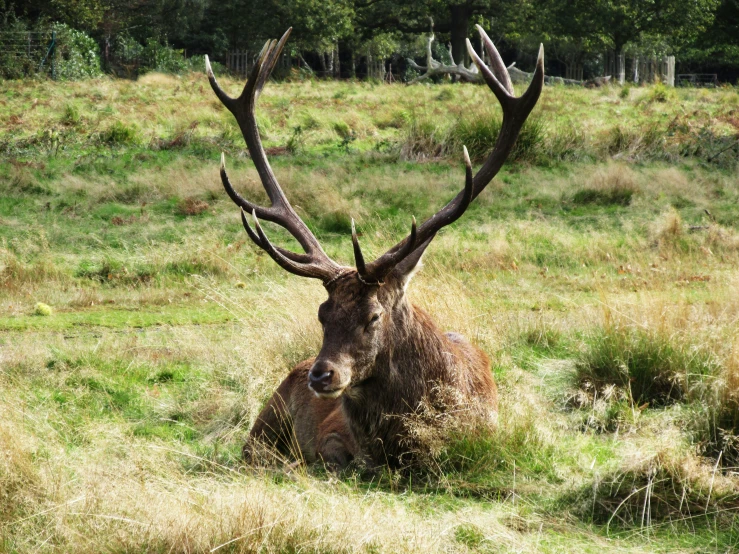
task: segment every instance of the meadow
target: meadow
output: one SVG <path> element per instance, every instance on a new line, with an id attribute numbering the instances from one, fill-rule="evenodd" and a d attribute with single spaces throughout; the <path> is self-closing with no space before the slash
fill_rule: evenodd
<path id="1" fill-rule="evenodd" d="M 315 313 L 326 294 L 319 283 L 289 275 L 250 243 L 217 175 L 222 150 L 236 188 L 253 200 L 266 200 L 234 120 L 212 93 L 203 73 L 179 77 L 149 74 L 135 82 L 118 80 L 3 82 L 0 98 L 0 552 L 735 552 L 739 546 L 739 98 L 737 89 L 608 88 L 591 90 L 547 86 L 507 165 L 460 221 L 440 232 L 410 288 L 413 301 L 431 313 L 442 328 L 463 333 L 489 354 L 501 395 L 500 422 L 496 430 L 416 423 L 429 449 L 413 471 L 368 473 L 356 468 L 337 475 L 315 466 L 244 467 L 239 452 L 256 414 L 292 365 L 316 353 L 322 339 Z M 412 215 L 422 222 L 464 186 L 463 143 L 478 164 L 495 140 L 501 110 L 486 87 L 446 84 L 413 86 L 295 80 L 267 85 L 256 111 L 274 171 L 296 209 L 335 260 L 351 264 L 350 217 L 356 219 L 366 256 L 381 253 L 406 233 Z M 275 242 L 295 247 L 280 229 L 265 225 Z M 244 83 L 223 77 L 221 84 L 234 94 Z"/>

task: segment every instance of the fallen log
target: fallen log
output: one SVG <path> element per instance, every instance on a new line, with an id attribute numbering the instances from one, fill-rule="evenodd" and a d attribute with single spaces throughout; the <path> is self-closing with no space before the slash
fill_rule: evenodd
<path id="1" fill-rule="evenodd" d="M 432 53 L 432 44 L 435 39 L 433 31 L 428 38 L 426 48 L 426 65 L 422 66 L 416 63 L 412 58 L 407 58 L 408 65 L 422 74 L 408 82 L 409 85 L 424 81 L 436 76 L 452 76 L 466 82 L 482 83 L 483 79 L 474 63 L 467 67 L 462 63 L 455 63 L 452 53 L 451 45 L 448 45 L 449 57 L 452 64 L 445 64 L 434 59 Z M 567 79 L 561 77 L 545 76 L 545 85 L 560 85 L 598 87 L 609 84 L 612 76 L 599 77 L 586 81 Z M 507 67 L 512 83 L 517 84 L 525 84 L 531 81 L 533 74 L 521 70 L 515 67 L 515 62 Z"/>

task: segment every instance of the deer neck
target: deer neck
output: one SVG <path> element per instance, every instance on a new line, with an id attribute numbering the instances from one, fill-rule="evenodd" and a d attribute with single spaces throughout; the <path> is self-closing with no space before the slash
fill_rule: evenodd
<path id="1" fill-rule="evenodd" d="M 376 358 L 374 367 L 370 377 L 363 382 L 357 384 L 347 396 L 348 406 L 361 410 L 368 410 L 384 414 L 408 413 L 427 395 L 430 388 L 451 380 L 453 361 L 449 355 L 450 348 L 449 339 L 436 325 L 427 313 L 405 301 L 397 310 L 393 329 L 385 347 Z"/>
<path id="2" fill-rule="evenodd" d="M 371 459 L 380 464 L 400 465 L 405 448 L 400 446 L 399 437 L 406 435 L 405 422 L 402 416 L 415 411 L 423 399 L 429 396 L 431 389 L 439 384 L 450 384 L 454 377 L 454 362 L 449 353 L 453 348 L 448 337 L 440 331 L 428 314 L 404 301 L 397 319 L 392 339 L 376 359 L 374 370 L 369 378 L 353 387 L 343 395 L 343 406 L 355 435 Z"/>

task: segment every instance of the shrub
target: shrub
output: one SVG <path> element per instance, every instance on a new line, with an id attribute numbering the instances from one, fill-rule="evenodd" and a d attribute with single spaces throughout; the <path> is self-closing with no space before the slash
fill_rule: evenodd
<path id="1" fill-rule="evenodd" d="M 114 58 L 122 62 L 127 63 L 135 62 L 141 57 L 143 50 L 143 46 L 126 32 L 124 32 L 117 35 L 112 49 Z"/>
<path id="2" fill-rule="evenodd" d="M 0 52 L 0 77 L 12 79 L 22 78 L 40 72 L 49 73 L 53 65 L 55 78 L 65 80 L 74 80 L 95 77 L 102 75 L 99 50 L 96 41 L 83 32 L 74 29 L 63 23 L 55 23 L 50 27 L 30 28 L 21 21 L 8 22 L 3 30 L 19 35 L 40 30 L 39 40 L 43 43 L 43 47 L 28 54 L 18 54 L 11 51 Z M 53 58 L 47 58 L 48 47 L 51 43 L 52 33 L 56 34 L 55 48 Z"/>
<path id="3" fill-rule="evenodd" d="M 42 58 L 30 57 L 22 55 L 18 55 L 11 49 L 4 48 L 0 50 L 0 78 L 7 79 L 20 79 L 26 76 L 34 74 L 37 70 Z M 12 17 L 13 11 L 12 8 L 8 14 L 2 14 L 5 16 L 10 15 L 10 20 L 4 22 L 3 31 L 22 36 L 29 31 L 28 26 L 22 21 L 16 20 Z"/>
<path id="4" fill-rule="evenodd" d="M 182 50 L 176 50 L 165 44 L 161 44 L 158 40 L 151 38 L 147 41 L 141 52 L 142 69 L 146 71 L 155 71 L 165 73 L 182 73 L 189 70 L 189 66 Z"/>
<path id="5" fill-rule="evenodd" d="M 57 33 L 56 68 L 56 77 L 65 80 L 75 80 L 102 76 L 99 48 L 95 40 L 83 32 L 71 28 L 64 24 L 57 23 L 52 28 Z"/>

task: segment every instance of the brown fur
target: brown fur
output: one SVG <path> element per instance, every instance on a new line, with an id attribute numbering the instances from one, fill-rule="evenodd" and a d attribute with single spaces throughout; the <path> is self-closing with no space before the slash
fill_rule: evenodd
<path id="1" fill-rule="evenodd" d="M 283 382 L 260 415 L 250 434 L 251 440 L 262 438 L 288 454 L 290 445 L 296 446 L 307 463 L 320 459 L 337 467 L 345 467 L 350 460 L 360 456 L 372 465 L 400 466 L 409 461 L 409 445 L 403 417 L 417 410 L 422 402 L 430 397 L 434 388 L 440 386 L 457 391 L 465 407 L 494 417 L 497 410 L 497 391 L 486 355 L 458 334 L 442 332 L 424 311 L 410 304 L 405 295 L 405 286 L 413 267 L 396 269 L 383 286 L 363 284 L 352 272 L 329 288 L 329 298 L 318 311 L 324 328 L 324 341 L 319 355 L 298 365 Z M 309 372 L 321 362 L 331 368 L 333 388 L 318 395 L 308 387 Z M 326 397 L 339 391 L 338 398 Z"/>
<path id="2" fill-rule="evenodd" d="M 497 174 L 514 145 L 522 126 L 538 101 L 544 82 L 543 46 L 528 90 L 517 98 L 502 60 L 482 27 L 478 26 L 480 37 L 493 63 L 489 69 L 470 47 L 469 51 L 490 89 L 500 101 L 504 116 L 496 145 L 475 175 L 465 147 L 465 186 L 454 199 L 418 227 L 414 218 L 409 235 L 373 262 L 366 264 L 352 221 L 352 240 L 357 270 L 341 266 L 327 256 L 315 236 L 295 212 L 277 182 L 260 141 L 254 111 L 258 94 L 269 76 L 290 34 L 289 29 L 280 40 L 267 42 L 239 98 L 230 98 L 218 85 L 206 55 L 206 69 L 212 89 L 238 121 L 251 156 L 272 205 L 261 207 L 241 197 L 229 181 L 222 156 L 221 177 L 226 192 L 241 209 L 242 224 L 252 241 L 269 254 L 280 267 L 298 276 L 322 279 L 330 298 L 320 306 L 318 315 L 324 331 L 323 345 L 315 359 L 300 363 L 282 383 L 255 423 L 244 451 L 247 458 L 258 443 L 267 442 L 286 452 L 300 453 L 308 463 L 319 458 L 341 467 L 358 454 L 373 464 L 404 465 L 410 446 L 404 420 L 430 400 L 435 389 L 452 391 L 462 407 L 493 416 L 497 411 L 497 392 L 486 355 L 457 334 L 444 334 L 423 311 L 410 305 L 404 292 L 423 254 L 439 230 L 460 218 L 470 204 Z M 303 254 L 272 245 L 259 223 L 259 218 L 279 224 L 301 244 Z M 254 227 L 247 220 L 250 213 Z"/>
<path id="3" fill-rule="evenodd" d="M 250 432 L 249 440 L 243 447 L 244 458 L 254 462 L 256 442 L 265 443 L 286 456 L 294 458 L 301 458 L 307 463 L 312 463 L 320 460 L 331 467 L 346 467 L 357 453 L 358 449 L 349 428 L 339 399 L 326 399 L 320 398 L 308 388 L 308 374 L 315 359 L 308 359 L 297 365 L 280 385 L 258 416 Z"/>

